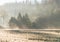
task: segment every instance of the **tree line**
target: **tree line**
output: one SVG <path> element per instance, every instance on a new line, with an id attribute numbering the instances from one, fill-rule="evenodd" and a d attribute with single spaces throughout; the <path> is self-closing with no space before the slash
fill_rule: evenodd
<path id="1" fill-rule="evenodd" d="M 9 22 L 9 26 L 12 27 L 16 26 L 20 28 L 24 28 L 33 29 L 43 29 L 48 27 L 49 26 L 60 27 L 60 11 L 59 11 L 55 13 L 51 13 L 51 15 L 50 16 L 42 17 L 38 17 L 34 22 L 30 22 L 32 21 L 30 20 L 28 14 L 26 13 L 25 15 L 21 16 L 20 12 L 18 16 L 17 15 L 17 20 L 15 17 L 11 17 L 10 21 Z"/>
<path id="2" fill-rule="evenodd" d="M 18 26 L 20 28 L 24 28 L 22 27 L 28 28 L 29 27 L 30 29 L 31 25 L 31 22 L 29 18 L 27 13 L 23 16 L 21 16 L 20 12 L 17 18 L 17 20 L 15 17 L 11 17 L 10 21 L 9 22 L 9 26 L 11 27 Z"/>

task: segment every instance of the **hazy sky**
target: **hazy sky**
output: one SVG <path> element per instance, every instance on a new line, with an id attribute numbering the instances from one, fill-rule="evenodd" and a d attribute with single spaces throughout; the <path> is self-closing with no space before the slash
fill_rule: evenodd
<path id="1" fill-rule="evenodd" d="M 11 3 L 11 2 L 16 2 L 16 0 L 0 0 L 0 5 L 6 4 L 5 3 Z M 17 2 L 22 2 L 23 0 L 17 0 Z M 41 0 L 37 0 L 38 2 L 41 2 Z M 31 0 L 32 3 L 34 0 Z M 25 0 L 24 0 L 25 1 Z"/>

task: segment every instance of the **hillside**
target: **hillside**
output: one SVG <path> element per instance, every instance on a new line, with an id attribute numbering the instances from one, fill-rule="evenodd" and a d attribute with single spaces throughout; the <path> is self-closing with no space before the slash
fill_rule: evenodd
<path id="1" fill-rule="evenodd" d="M 40 19 L 44 18 L 48 17 L 49 18 L 48 21 L 49 22 L 50 17 L 54 14 L 58 14 L 59 10 L 60 12 L 60 7 L 57 2 L 54 1 L 53 3 L 50 2 L 49 4 L 49 2 L 46 4 L 41 3 L 43 4 L 30 4 L 18 3 L 7 3 L 2 6 L 0 6 L 0 14 L 1 12 L 0 17 L 0 25 L 3 25 L 1 26 L 6 25 L 4 26 L 9 25 L 8 23 L 11 18 L 12 17 L 16 18 L 16 20 L 19 13 L 23 16 L 26 14 L 28 14 L 28 16 L 31 21 L 32 22 L 36 22 L 37 18 L 39 20 L 38 18 L 42 18 Z M 43 21 L 45 19 L 41 20 Z M 38 21 L 37 20 L 37 22 L 38 22 Z M 43 23 L 44 23 L 45 22 L 43 22 Z M 43 26 L 43 25 L 42 24 L 42 26 Z"/>

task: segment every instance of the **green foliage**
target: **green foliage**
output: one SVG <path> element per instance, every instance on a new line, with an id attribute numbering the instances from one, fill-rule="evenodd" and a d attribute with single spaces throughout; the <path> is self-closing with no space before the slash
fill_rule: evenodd
<path id="1" fill-rule="evenodd" d="M 25 16 L 23 16 L 23 20 L 22 21 L 25 26 L 30 27 L 31 26 L 31 22 L 28 16 L 28 14 L 25 14 Z"/>
<path id="2" fill-rule="evenodd" d="M 48 24 L 55 26 L 55 27 L 59 27 L 60 25 L 60 10 L 56 12 L 50 16 L 49 21 L 50 23 Z"/>
<path id="3" fill-rule="evenodd" d="M 47 22 L 47 18 L 43 18 L 39 17 L 40 18 L 37 18 L 35 23 L 33 23 L 33 27 L 37 29 L 42 29 L 46 27 L 48 20 Z"/>
<path id="4" fill-rule="evenodd" d="M 12 16 L 9 22 L 9 26 L 17 25 L 18 21 L 13 17 Z"/>
<path id="5" fill-rule="evenodd" d="M 17 25 L 19 28 L 22 27 L 23 23 L 22 22 L 22 17 L 20 12 L 19 15 L 17 17 L 18 24 Z"/>
<path id="6" fill-rule="evenodd" d="M 51 15 L 46 17 L 41 17 L 37 18 L 35 24 L 34 25 L 38 28 L 44 28 L 50 26 L 56 27 L 60 27 L 60 10 L 54 13 L 51 13 Z"/>
<path id="7" fill-rule="evenodd" d="M 22 19 L 21 13 L 20 12 L 17 18 L 18 21 L 21 21 Z"/>
<path id="8" fill-rule="evenodd" d="M 28 14 L 26 14 L 22 17 L 20 13 L 19 14 L 17 18 L 16 20 L 14 17 L 11 17 L 10 21 L 9 22 L 10 27 L 11 26 L 15 25 L 19 27 L 19 28 L 24 26 L 30 28 L 31 26 L 31 22 L 28 16 Z"/>
<path id="9" fill-rule="evenodd" d="M 54 10 L 50 11 L 50 14 L 49 12 L 47 13 L 51 15 L 43 17 L 39 17 L 33 22 L 31 22 L 27 13 L 23 16 L 21 16 L 20 12 L 18 16 L 16 20 L 14 17 L 13 18 L 12 16 L 9 22 L 10 27 L 12 24 L 18 25 L 16 26 L 20 27 L 24 27 L 23 26 L 34 29 L 41 29 L 42 28 L 43 29 L 49 26 L 60 27 L 60 10 L 58 10 L 55 12 L 52 11 Z"/>

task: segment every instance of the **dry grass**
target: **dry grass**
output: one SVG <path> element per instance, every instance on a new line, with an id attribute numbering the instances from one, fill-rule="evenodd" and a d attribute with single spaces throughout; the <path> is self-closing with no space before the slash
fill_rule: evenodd
<path id="1" fill-rule="evenodd" d="M 53 32 L 47 31 L 49 32 L 45 31 L 29 31 L 31 32 L 27 31 L 26 33 L 26 30 L 24 34 L 24 32 L 20 33 L 15 32 L 11 32 L 11 30 L 0 30 L 0 42 L 42 42 L 55 40 L 59 40 L 56 38 L 60 37 L 60 33 L 59 36 L 57 32 Z M 29 39 L 30 39 L 30 40 L 29 41 Z M 54 41 L 54 42 L 55 42 L 56 41 Z"/>

